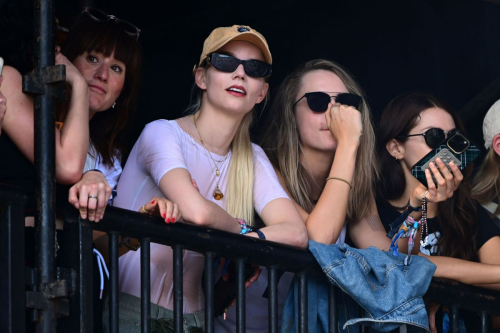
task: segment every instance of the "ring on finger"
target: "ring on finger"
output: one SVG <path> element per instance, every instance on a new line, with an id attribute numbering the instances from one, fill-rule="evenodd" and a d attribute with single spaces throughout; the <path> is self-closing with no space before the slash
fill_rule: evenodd
<path id="1" fill-rule="evenodd" d="M 147 213 L 148 213 L 145 209 L 144 205 L 143 205 L 140 210 L 140 212 Z"/>
<path id="2" fill-rule="evenodd" d="M 92 199 L 96 199 L 99 197 L 96 195 L 89 195 L 89 197 L 87 198 Z"/>

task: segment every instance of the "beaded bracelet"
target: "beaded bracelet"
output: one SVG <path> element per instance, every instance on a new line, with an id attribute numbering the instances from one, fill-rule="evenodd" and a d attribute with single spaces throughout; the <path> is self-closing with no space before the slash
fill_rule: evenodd
<path id="1" fill-rule="evenodd" d="M 245 234 L 251 232 L 252 232 L 252 228 L 248 226 L 244 220 L 239 218 L 235 218 L 235 219 L 240 225 L 241 229 L 240 234 Z"/>

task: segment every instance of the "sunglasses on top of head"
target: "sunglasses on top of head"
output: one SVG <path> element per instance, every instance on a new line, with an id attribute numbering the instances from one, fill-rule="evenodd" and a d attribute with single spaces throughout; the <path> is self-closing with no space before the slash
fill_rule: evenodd
<path id="1" fill-rule="evenodd" d="M 256 78 L 263 78 L 271 75 L 272 70 L 272 66 L 265 62 L 257 60 L 252 59 L 248 60 L 242 60 L 230 55 L 221 54 L 217 53 L 211 53 L 207 58 L 207 62 L 212 64 L 215 68 L 223 72 L 232 73 L 237 69 L 240 64 L 243 64 L 244 71 L 248 76 Z"/>
<path id="2" fill-rule="evenodd" d="M 442 129 L 438 128 L 431 128 L 424 132 L 425 133 L 416 134 L 400 135 L 395 138 L 399 139 L 417 136 L 424 136 L 425 141 L 428 146 L 433 149 L 437 148 L 447 137 L 456 131 L 456 129 L 447 132 Z"/>
<path id="3" fill-rule="evenodd" d="M 85 13 L 91 18 L 96 21 L 102 22 L 106 22 L 112 20 L 116 22 L 122 29 L 123 27 L 124 32 L 130 36 L 136 37 L 136 40 L 138 40 L 141 30 L 137 27 L 131 23 L 120 19 L 113 15 L 109 15 L 102 11 L 94 8 L 89 7 L 85 7 L 83 11 Z"/>
<path id="4" fill-rule="evenodd" d="M 336 95 L 329 95 L 329 93 L 323 92 L 310 92 L 304 94 L 301 98 L 294 103 L 293 108 L 298 103 L 304 98 L 306 98 L 309 108 L 314 112 L 324 112 L 326 111 L 331 100 L 333 98 L 335 102 L 345 105 L 352 106 L 358 110 L 362 100 L 362 98 L 356 94 L 346 93 L 330 92 Z"/>

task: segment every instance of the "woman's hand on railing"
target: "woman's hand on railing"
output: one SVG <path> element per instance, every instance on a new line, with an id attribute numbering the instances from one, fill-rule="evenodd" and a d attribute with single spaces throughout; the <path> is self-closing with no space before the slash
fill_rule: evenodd
<path id="1" fill-rule="evenodd" d="M 68 200 L 72 205 L 80 211 L 81 218 L 96 222 L 103 218 L 104 212 L 111 196 L 112 190 L 102 172 L 93 170 L 83 173 L 82 179 L 70 188 Z"/>
<path id="2" fill-rule="evenodd" d="M 153 215 L 160 216 L 164 219 L 166 223 L 174 223 L 180 221 L 182 217 L 181 211 L 179 209 L 178 205 L 165 198 L 153 197 L 151 201 L 142 206 L 139 210 L 139 212 L 148 214 Z"/>

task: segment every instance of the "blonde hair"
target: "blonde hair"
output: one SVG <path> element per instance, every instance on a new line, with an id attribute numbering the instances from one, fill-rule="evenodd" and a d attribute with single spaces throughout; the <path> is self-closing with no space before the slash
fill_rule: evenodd
<path id="1" fill-rule="evenodd" d="M 294 113 L 294 106 L 304 76 L 310 72 L 320 70 L 332 72 L 340 78 L 350 92 L 363 97 L 363 102 L 359 109 L 362 114 L 363 127 L 360 145 L 357 153 L 355 170 L 352 183 L 353 189 L 350 193 L 347 214 L 347 221 L 368 216 L 370 207 L 368 203 L 374 198 L 374 187 L 375 181 L 378 176 L 378 165 L 375 152 L 375 135 L 373 130 L 370 110 L 366 102 L 366 98 L 362 90 L 352 76 L 337 64 L 327 60 L 320 59 L 310 61 L 301 65 L 293 72 L 287 76 L 279 89 L 270 112 L 272 119 L 270 119 L 261 144 L 273 165 L 283 176 L 286 186 L 294 200 L 307 212 L 312 212 L 313 204 L 309 195 L 311 188 L 311 177 L 300 162 L 300 156 L 302 152 L 302 147 Z"/>
<path id="2" fill-rule="evenodd" d="M 228 181 L 226 190 L 224 195 L 227 199 L 226 204 L 226 209 L 227 213 L 236 218 L 244 219 L 249 226 L 254 226 L 253 192 L 254 176 L 253 150 L 250 138 L 250 127 L 253 121 L 253 114 L 255 107 L 245 115 L 240 124 L 230 145 L 232 153 L 228 174 Z M 200 110 L 202 103 L 203 91 L 194 83 L 191 95 L 192 102 L 185 112 L 187 114 L 193 114 Z M 269 91 L 267 93 L 259 108 L 264 108 L 269 97 Z"/>
<path id="3" fill-rule="evenodd" d="M 495 198 L 500 196 L 499 190 L 500 186 L 500 158 L 493 149 L 490 148 L 482 164 L 473 181 L 472 195 L 474 199 L 483 204 L 489 203 Z M 500 213 L 500 204 L 494 213 L 496 215 Z"/>

